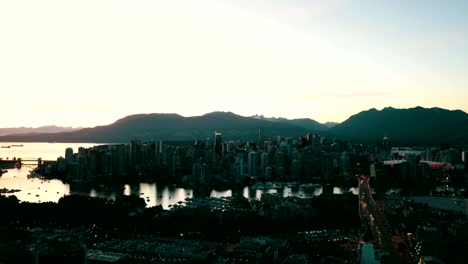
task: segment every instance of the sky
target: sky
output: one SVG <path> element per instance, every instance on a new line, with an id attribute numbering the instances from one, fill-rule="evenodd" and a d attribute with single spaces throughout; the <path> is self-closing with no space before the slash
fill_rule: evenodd
<path id="1" fill-rule="evenodd" d="M 418 106 L 468 110 L 468 0 L 185 0 L 0 0 L 0 127 L 55 125 L 89 127 L 109 124 L 127 115 L 142 113 L 177 113 L 187 117 L 215 111 L 230 111 L 244 116 L 259 115 L 292 118 L 311 118 L 321 122 L 331 121 L 342 122 L 352 115 L 371 108 L 408 108 Z"/>

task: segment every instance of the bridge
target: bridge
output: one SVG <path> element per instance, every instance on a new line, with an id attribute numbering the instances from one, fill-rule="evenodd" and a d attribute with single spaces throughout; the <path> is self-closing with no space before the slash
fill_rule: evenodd
<path id="1" fill-rule="evenodd" d="M 41 158 L 27 158 L 23 159 L 14 157 L 16 158 L 10 159 L 0 159 L 0 168 L 6 169 L 19 168 L 23 167 L 23 166 L 31 168 L 35 168 L 40 165 L 54 162 L 56 161 L 48 160 L 44 160 Z"/>

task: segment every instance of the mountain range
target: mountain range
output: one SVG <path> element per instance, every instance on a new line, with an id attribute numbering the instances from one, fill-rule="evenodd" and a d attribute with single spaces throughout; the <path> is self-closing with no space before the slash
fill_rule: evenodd
<path id="1" fill-rule="evenodd" d="M 0 141 L 9 142 L 84 142 L 107 143 L 126 143 L 133 139 L 150 140 L 154 139 L 167 140 L 202 140 L 212 137 L 214 131 L 221 132 L 226 139 L 244 139 L 257 140 L 259 129 L 263 131 L 264 138 L 274 138 L 279 135 L 294 137 L 303 136 L 307 133 L 317 133 L 330 137 L 335 137 L 360 143 L 378 142 L 386 135 L 394 144 L 415 144 L 468 143 L 468 114 L 459 110 L 449 110 L 438 108 L 426 108 L 418 107 L 406 109 L 397 109 L 388 107 L 381 110 L 372 109 L 355 114 L 345 121 L 339 124 L 322 124 L 312 119 L 305 118 L 301 119 L 269 118 L 258 116 L 245 117 L 229 112 L 213 112 L 201 116 L 185 117 L 175 114 L 141 114 L 128 116 L 118 120 L 112 124 L 108 125 L 56 133 L 42 133 L 16 134 L 0 136 Z"/>
<path id="2" fill-rule="evenodd" d="M 464 144 L 468 143 L 468 114 L 460 110 L 448 110 L 440 108 L 428 108 L 418 107 L 407 109 L 396 109 L 391 107 L 387 107 L 379 111 L 375 108 L 355 114 L 340 124 L 335 126 L 329 130 L 333 135 L 354 141 L 366 141 L 381 138 L 385 136 L 389 137 L 392 141 L 401 144 L 440 144 L 445 143 L 458 144 Z"/>

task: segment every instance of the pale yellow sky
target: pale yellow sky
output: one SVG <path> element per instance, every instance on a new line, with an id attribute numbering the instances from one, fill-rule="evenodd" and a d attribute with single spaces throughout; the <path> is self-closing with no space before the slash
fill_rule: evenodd
<path id="1" fill-rule="evenodd" d="M 172 112 L 187 116 L 198 115 L 213 111 L 230 111 L 243 115 L 259 114 L 292 118 L 307 117 L 320 121 L 343 121 L 351 115 L 369 108 L 431 106 L 467 110 L 467 77 L 461 74 L 438 72 L 439 62 L 427 63 L 427 55 L 447 46 L 412 47 L 422 54 L 404 49 L 412 46 L 392 47 L 394 39 L 384 46 L 369 29 L 356 28 L 353 32 L 346 23 L 331 21 L 354 5 L 353 1 L 265 1 L 201 0 L 195 1 L 167 0 L 140 1 L 114 0 L 103 1 L 95 0 L 66 1 L 52 0 L 0 1 L 0 85 L 2 93 L 0 127 L 17 126 L 36 126 L 52 124 L 67 126 L 92 126 L 108 124 L 129 114 L 161 112 Z"/>

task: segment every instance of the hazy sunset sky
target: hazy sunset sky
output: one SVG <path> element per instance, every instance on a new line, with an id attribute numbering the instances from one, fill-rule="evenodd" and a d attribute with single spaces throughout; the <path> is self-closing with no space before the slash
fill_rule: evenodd
<path id="1" fill-rule="evenodd" d="M 464 0 L 177 0 L 110 0 L 106 1 L 92 0 L 0 0 L 0 127 L 55 125 L 72 126 L 92 126 L 108 124 L 126 115 L 140 113 L 178 113 L 185 116 L 198 115 L 213 111 L 230 111 L 243 115 L 260 115 L 292 118 L 309 117 L 321 122 L 343 121 L 353 114 L 374 107 L 378 109 L 388 106 L 403 108 L 418 106 L 468 110 L 468 1 Z"/>

